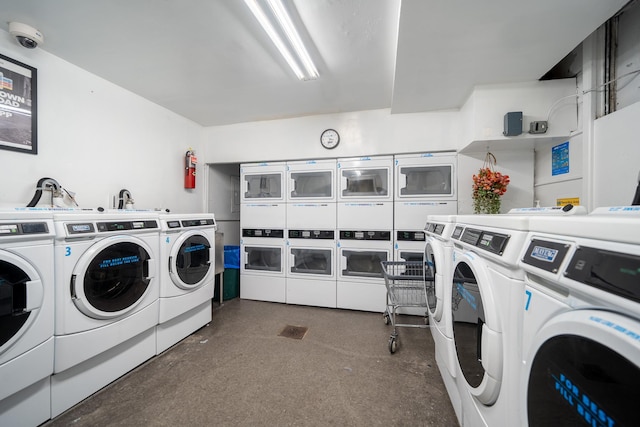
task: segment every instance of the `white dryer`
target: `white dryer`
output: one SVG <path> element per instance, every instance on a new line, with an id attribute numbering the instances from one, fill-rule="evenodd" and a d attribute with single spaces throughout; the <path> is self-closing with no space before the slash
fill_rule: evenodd
<path id="1" fill-rule="evenodd" d="M 335 230 L 292 229 L 288 231 L 288 238 L 286 243 L 287 257 L 286 284 L 286 303 L 291 304 L 297 304 L 335 308 L 336 304 L 336 241 Z"/>
<path id="2" fill-rule="evenodd" d="M 426 215 L 451 215 L 457 213 L 457 185 L 456 174 L 457 156 L 455 152 L 435 152 L 400 155 L 396 155 L 394 159 L 395 182 L 394 201 L 394 230 L 412 230 L 421 229 L 424 224 Z"/>
<path id="3" fill-rule="evenodd" d="M 285 176 L 286 172 L 286 164 L 282 162 L 264 163 L 242 164 L 240 169 L 241 177 L 241 201 L 240 214 L 241 228 L 265 227 L 284 228 L 286 216 Z"/>
<path id="4" fill-rule="evenodd" d="M 288 162 L 286 167 L 287 171 L 286 202 L 286 223 L 288 229 L 336 230 L 336 224 L 336 163 L 336 159 L 326 159 L 322 160 L 312 160 Z"/>
<path id="5" fill-rule="evenodd" d="M 76 213 L 55 213 L 54 220 L 56 235 L 54 254 L 56 264 L 55 279 L 55 347 L 54 374 L 51 378 L 52 417 L 56 416 L 156 354 L 156 326 L 158 322 L 159 276 L 157 262 L 159 258 L 159 223 L 157 213 L 151 212 L 121 213 L 97 212 L 88 214 Z"/>
<path id="6" fill-rule="evenodd" d="M 195 214 L 163 214 L 159 215 L 160 225 L 160 279 L 159 320 L 157 328 L 157 354 L 159 354 L 211 321 L 212 317 L 212 300 L 214 293 L 215 233 L 217 229 L 214 213 L 197 213 Z"/>
<path id="7" fill-rule="evenodd" d="M 637 425 L 637 389 L 640 378 L 640 291 L 638 287 L 640 270 L 640 207 L 598 209 L 591 214 L 564 221 L 556 218 L 531 218 L 529 242 L 523 253 L 521 266 L 526 271 L 525 278 L 526 289 L 524 299 L 522 376 L 520 385 L 523 391 L 519 403 L 521 415 L 518 425 L 545 425 L 566 426 L 580 425 L 603 426 Z"/>
<path id="8" fill-rule="evenodd" d="M 457 217 L 452 239 L 454 245 L 453 280 L 451 287 L 451 307 L 453 327 L 453 339 L 456 353 L 457 365 L 456 381 L 462 404 L 462 425 L 482 426 L 507 426 L 518 425 L 517 400 L 521 334 L 521 313 L 519 309 L 524 291 L 524 274 L 518 265 L 519 257 L 526 242 L 528 227 L 528 217 L 505 215 L 466 215 Z"/>
<path id="9" fill-rule="evenodd" d="M 8 210 L 0 213 L 0 425 L 38 425 L 51 418 L 50 387 L 50 377 L 53 372 L 54 350 L 54 253 L 53 248 L 54 228 L 51 212 L 23 212 Z"/>
<path id="10" fill-rule="evenodd" d="M 285 244 L 284 228 L 243 228 L 240 244 L 240 275 L 241 281 L 240 298 L 245 299 L 286 303 L 286 278 L 285 271 L 286 267 Z"/>

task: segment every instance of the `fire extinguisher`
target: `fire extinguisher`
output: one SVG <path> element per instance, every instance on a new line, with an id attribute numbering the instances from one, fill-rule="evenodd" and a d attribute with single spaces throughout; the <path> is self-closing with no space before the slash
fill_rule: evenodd
<path id="1" fill-rule="evenodd" d="M 194 189 L 195 187 L 196 170 L 197 158 L 194 151 L 190 149 L 186 152 L 185 159 L 185 170 L 184 189 Z"/>

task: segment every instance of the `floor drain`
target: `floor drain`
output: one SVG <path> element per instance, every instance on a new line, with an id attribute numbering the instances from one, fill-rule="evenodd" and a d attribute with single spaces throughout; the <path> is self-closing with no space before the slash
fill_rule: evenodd
<path id="1" fill-rule="evenodd" d="M 307 327 L 287 325 L 282 330 L 279 335 L 288 338 L 297 339 L 302 340 L 305 335 L 308 329 Z"/>

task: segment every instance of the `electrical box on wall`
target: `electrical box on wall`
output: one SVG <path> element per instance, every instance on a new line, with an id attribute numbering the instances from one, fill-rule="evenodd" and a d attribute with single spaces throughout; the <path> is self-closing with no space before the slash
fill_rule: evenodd
<path id="1" fill-rule="evenodd" d="M 503 136 L 516 136 L 522 134 L 523 120 L 523 112 L 509 112 L 504 115 L 504 127 Z"/>

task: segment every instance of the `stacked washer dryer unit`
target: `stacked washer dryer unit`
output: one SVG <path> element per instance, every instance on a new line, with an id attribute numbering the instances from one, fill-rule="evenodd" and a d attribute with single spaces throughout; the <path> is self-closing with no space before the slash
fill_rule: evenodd
<path id="1" fill-rule="evenodd" d="M 286 206 L 285 187 L 286 164 L 282 162 L 276 163 L 258 163 L 241 165 L 241 181 L 242 185 L 240 223 L 241 223 L 240 298 L 247 299 L 286 303 L 285 250 Z"/>
<path id="2" fill-rule="evenodd" d="M 54 348 L 54 254 L 53 245 L 55 232 L 51 213 L 8 209 L 0 214 L 0 425 L 38 425 L 51 418 L 50 387 L 50 377 L 53 372 Z"/>
<path id="3" fill-rule="evenodd" d="M 526 271 L 525 278 L 526 291 L 523 300 L 523 361 L 520 387 L 523 391 L 519 404 L 521 411 L 520 425 L 576 425 L 607 426 L 638 425 L 637 390 L 640 380 L 640 291 L 638 278 L 640 274 L 640 206 L 596 209 L 593 213 L 566 221 L 550 217 L 531 218 L 529 239 L 522 256 L 522 268 Z"/>
<path id="4" fill-rule="evenodd" d="M 386 308 L 386 291 L 381 261 L 391 261 L 393 257 L 393 241 L 392 237 L 393 219 L 393 157 L 389 156 L 338 159 L 337 168 L 337 189 L 338 202 L 337 206 L 338 250 L 337 307 L 342 308 L 378 312 L 383 313 Z"/>
<path id="5" fill-rule="evenodd" d="M 425 224 L 427 215 L 453 215 L 457 213 L 456 169 L 457 157 L 455 152 L 419 153 L 418 154 L 396 155 L 394 159 L 394 228 L 393 232 L 394 244 L 394 261 L 423 261 L 425 245 Z M 425 315 L 425 310 L 421 308 L 410 308 L 404 307 L 397 309 L 399 313 L 418 315 Z"/>
<path id="6" fill-rule="evenodd" d="M 456 170 L 457 158 L 455 152 L 435 152 L 418 154 L 396 155 L 394 162 L 395 177 L 394 206 L 394 261 L 422 261 L 425 244 L 425 238 L 424 231 L 427 215 L 455 215 L 457 211 Z"/>
<path id="7" fill-rule="evenodd" d="M 453 339 L 456 363 L 455 379 L 461 403 L 462 417 L 458 419 L 461 425 L 483 426 L 506 426 L 517 425 L 517 406 L 520 329 L 521 321 L 518 309 L 524 292 L 523 272 L 518 265 L 519 257 L 526 242 L 528 227 L 528 216 L 494 215 L 466 215 L 456 217 L 456 224 L 451 237 L 453 244 L 453 282 L 449 282 L 451 299 L 450 303 Z"/>
<path id="8" fill-rule="evenodd" d="M 287 258 L 286 267 L 286 303 L 299 304 L 336 308 L 336 187 L 335 183 L 336 165 L 335 159 L 287 162 L 286 213 L 287 236 L 286 247 Z"/>
<path id="9" fill-rule="evenodd" d="M 455 227 L 456 215 L 428 215 L 424 230 L 426 237 L 424 248 L 425 277 L 430 277 L 434 279 L 425 281 L 425 289 L 430 328 L 435 346 L 435 358 L 458 420 L 462 419 L 461 398 L 456 384 L 457 364 L 455 346 L 453 340 L 453 330 L 451 306 L 453 275 L 453 244 L 450 237 Z"/>
<path id="10" fill-rule="evenodd" d="M 212 300 L 214 292 L 215 233 L 217 229 L 214 215 L 209 212 L 199 214 L 160 214 L 160 270 L 159 323 L 157 327 L 157 346 L 156 353 L 159 354 L 212 320 Z"/>
<path id="11" fill-rule="evenodd" d="M 159 223 L 157 212 L 131 212 L 127 213 L 95 212 L 91 213 L 54 213 L 56 236 L 54 251 L 55 269 L 55 337 L 54 374 L 51 378 L 51 414 L 53 418 L 156 354 L 156 327 L 158 320 L 159 275 L 157 262 L 159 258 Z"/>

